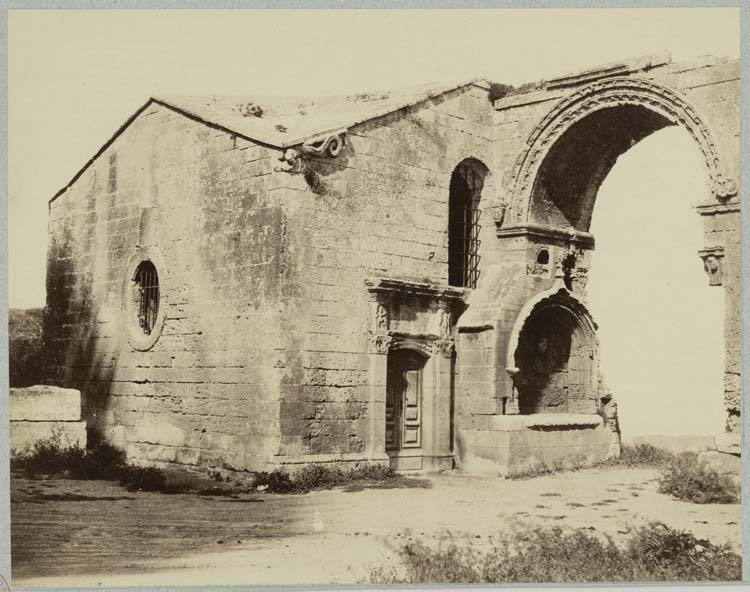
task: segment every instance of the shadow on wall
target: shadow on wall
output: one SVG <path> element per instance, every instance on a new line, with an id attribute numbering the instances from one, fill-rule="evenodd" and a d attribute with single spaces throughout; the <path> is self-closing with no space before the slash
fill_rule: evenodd
<path id="1" fill-rule="evenodd" d="M 36 383 L 76 389 L 81 391 L 82 419 L 87 420 L 89 428 L 98 428 L 107 406 L 107 401 L 117 353 L 115 337 L 100 337 L 98 306 L 92 295 L 93 278 L 90 271 L 78 270 L 73 262 L 72 253 L 74 249 L 69 231 L 65 231 L 60 241 L 53 241 L 49 248 L 47 268 L 47 305 L 44 309 L 40 350 L 41 372 Z"/>

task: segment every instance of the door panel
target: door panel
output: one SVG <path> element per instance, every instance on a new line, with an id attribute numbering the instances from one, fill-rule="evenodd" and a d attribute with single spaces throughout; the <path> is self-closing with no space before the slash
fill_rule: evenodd
<path id="1" fill-rule="evenodd" d="M 403 440 L 402 447 L 419 447 L 421 443 L 421 370 L 405 370 L 403 374 L 403 387 L 404 415 Z"/>
<path id="2" fill-rule="evenodd" d="M 400 373 L 400 369 L 394 360 L 389 359 L 388 370 L 386 400 L 385 420 L 386 424 L 385 429 L 385 444 L 386 450 L 396 450 L 400 448 L 401 440 L 401 407 L 400 403 L 401 395 L 401 389 L 399 377 Z"/>
<path id="3" fill-rule="evenodd" d="M 424 362 L 422 358 L 410 352 L 396 352 L 389 356 L 386 393 L 385 428 L 385 442 L 386 450 L 398 450 L 404 448 L 417 448 L 421 446 L 422 400 L 422 369 Z"/>

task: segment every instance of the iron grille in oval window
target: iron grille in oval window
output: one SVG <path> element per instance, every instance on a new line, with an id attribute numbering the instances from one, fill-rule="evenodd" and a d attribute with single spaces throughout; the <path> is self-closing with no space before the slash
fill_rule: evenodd
<path id="1" fill-rule="evenodd" d="M 134 279 L 136 291 L 135 295 L 137 310 L 137 315 L 139 326 L 146 335 L 150 335 L 155 326 L 158 315 L 159 305 L 159 282 L 157 270 L 151 261 L 144 261 L 137 268 Z"/>

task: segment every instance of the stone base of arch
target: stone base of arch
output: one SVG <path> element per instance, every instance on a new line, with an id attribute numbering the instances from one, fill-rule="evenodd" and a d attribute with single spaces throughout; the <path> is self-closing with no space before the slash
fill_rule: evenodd
<path id="1" fill-rule="evenodd" d="M 593 246 L 591 234 L 528 226 L 504 229 L 502 259 L 489 266 L 467 302 L 468 308 L 458 322 L 456 388 L 456 460 L 465 470 L 511 475 L 592 465 L 620 454 L 620 440 L 615 401 L 598 372 L 598 344 L 595 325 L 584 302 L 589 253 Z M 558 329 L 564 333 L 562 342 L 555 333 Z"/>
<path id="2" fill-rule="evenodd" d="M 593 466 L 612 457 L 612 433 L 601 416 L 597 414 L 534 414 L 516 416 L 500 415 L 493 417 L 488 428 L 462 430 L 459 449 L 462 468 L 470 472 L 489 472 L 511 477 L 546 472 Z"/>

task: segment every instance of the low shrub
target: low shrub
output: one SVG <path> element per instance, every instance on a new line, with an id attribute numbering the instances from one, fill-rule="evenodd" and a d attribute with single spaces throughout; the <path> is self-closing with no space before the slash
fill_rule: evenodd
<path id="1" fill-rule="evenodd" d="M 513 91 L 514 87 L 510 85 L 494 82 L 490 83 L 489 98 L 490 101 L 493 102 L 502 98 L 508 95 Z"/>
<path id="2" fill-rule="evenodd" d="M 85 448 L 64 442 L 59 433 L 54 433 L 50 438 L 36 442 L 29 452 L 13 460 L 12 465 L 13 470 L 20 470 L 29 475 L 46 475 L 65 474 L 77 479 L 94 479 L 117 480 L 126 464 L 125 452 L 105 442 L 100 436 L 89 434 L 89 447 Z"/>
<path id="3" fill-rule="evenodd" d="M 120 484 L 130 491 L 162 491 L 166 488 L 167 482 L 166 476 L 160 469 L 153 467 L 142 467 L 128 466 L 122 468 L 118 480 Z"/>
<path id="4" fill-rule="evenodd" d="M 729 476 L 720 473 L 700 460 L 696 452 L 684 452 L 676 455 L 670 460 L 662 472 L 659 483 L 659 492 L 671 495 L 678 499 L 700 504 L 713 503 L 739 503 L 740 489 Z"/>
<path id="5" fill-rule="evenodd" d="M 633 446 L 623 445 L 621 449 L 621 455 L 614 463 L 627 466 L 662 466 L 668 463 L 674 456 L 671 452 L 648 443 L 634 445 Z"/>
<path id="6" fill-rule="evenodd" d="M 297 491 L 288 473 L 276 470 L 271 472 L 257 472 L 253 474 L 253 486 L 260 491 L 266 491 L 270 493 L 287 493 Z"/>
<path id="7" fill-rule="evenodd" d="M 118 479 L 123 470 L 127 465 L 124 451 L 105 442 L 101 442 L 100 444 L 92 448 L 87 449 L 81 461 L 72 465 L 69 470 L 71 476 L 78 479 L 86 479 L 91 480 L 95 479 L 110 480 L 114 480 Z"/>
<path id="8" fill-rule="evenodd" d="M 651 523 L 633 533 L 623 546 L 619 546 L 609 537 L 598 537 L 585 530 L 565 530 L 559 527 L 540 527 L 511 534 L 501 533 L 497 541 L 487 550 L 468 545 L 461 546 L 449 535 L 443 538 L 435 549 L 419 541 L 405 545 L 399 551 L 401 566 L 387 568 L 377 567 L 370 571 L 370 584 L 447 584 L 525 582 L 559 583 L 572 582 L 701 581 L 727 581 L 741 579 L 741 558 L 727 545 L 719 546 L 659 523 Z"/>
<path id="9" fill-rule="evenodd" d="M 528 479 L 565 471 L 573 471 L 589 467 L 593 468 L 610 466 L 617 467 L 621 466 L 632 467 L 663 467 L 674 457 L 672 453 L 664 449 L 648 444 L 640 444 L 633 446 L 623 446 L 619 457 L 606 460 L 593 464 L 588 461 L 585 455 L 568 459 L 549 462 L 539 461 L 538 463 L 510 473 L 508 477 L 512 479 Z"/>
<path id="10" fill-rule="evenodd" d="M 58 434 L 53 434 L 49 439 L 36 442 L 30 451 L 12 460 L 11 467 L 15 470 L 21 470 L 30 475 L 47 475 L 65 473 L 69 472 L 82 463 L 86 455 L 86 450 L 78 446 L 70 446 L 63 442 Z"/>
<path id="11" fill-rule="evenodd" d="M 317 464 L 305 466 L 293 476 L 292 481 L 295 489 L 301 491 L 330 488 L 360 481 L 386 481 L 396 477 L 396 473 L 391 468 L 377 465 L 364 465 L 350 469 L 344 469 L 340 467 Z"/>
<path id="12" fill-rule="evenodd" d="M 329 489 L 341 486 L 347 486 L 347 491 L 357 491 L 367 488 L 408 488 L 413 487 L 426 488 L 432 486 L 429 480 L 400 475 L 387 466 L 373 465 L 363 465 L 353 468 L 346 468 L 321 464 L 311 464 L 301 468 L 295 473 L 291 475 L 283 471 L 261 472 L 254 473 L 253 487 L 257 490 L 272 493 L 303 493 L 317 489 Z"/>
<path id="13" fill-rule="evenodd" d="M 626 552 L 629 561 L 638 566 L 638 572 L 654 581 L 733 581 L 741 579 L 741 557 L 733 551 L 729 544 L 717 545 L 705 539 L 699 539 L 689 532 L 677 530 L 658 522 L 653 522 L 648 525 L 637 529 L 627 541 Z"/>

